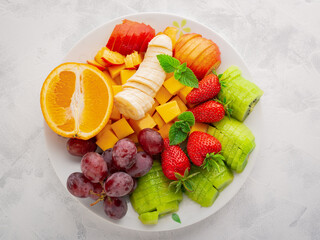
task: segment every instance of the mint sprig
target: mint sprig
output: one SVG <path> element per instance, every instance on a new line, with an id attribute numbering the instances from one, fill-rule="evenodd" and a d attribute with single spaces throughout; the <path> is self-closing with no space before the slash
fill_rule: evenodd
<path id="1" fill-rule="evenodd" d="M 174 78 L 179 81 L 183 85 L 195 88 L 198 88 L 198 80 L 190 68 L 187 67 L 186 63 L 184 63 L 180 64 L 180 61 L 175 58 L 165 54 L 160 54 L 156 56 L 161 66 L 166 73 L 174 73 Z"/>
<path id="2" fill-rule="evenodd" d="M 169 137 L 170 145 L 176 145 L 184 141 L 187 137 L 191 127 L 192 126 L 195 124 L 195 120 L 194 116 L 192 112 L 184 112 L 178 116 L 179 121 L 176 121 L 171 127 L 169 131 Z"/>

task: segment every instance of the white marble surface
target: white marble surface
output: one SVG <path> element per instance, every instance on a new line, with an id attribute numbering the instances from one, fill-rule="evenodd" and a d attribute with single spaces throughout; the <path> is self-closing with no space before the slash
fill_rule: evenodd
<path id="1" fill-rule="evenodd" d="M 21 1 L 0 0 L 0 107 L 1 111 L 0 126 L 0 239 L 187 239 L 272 239 L 320 239 L 320 159 L 318 150 L 320 146 L 320 2 L 316 0 L 239 1 L 235 0 L 219 1 L 204 0 L 200 1 L 171 0 L 155 1 L 140 0 L 70 1 Z M 127 231 L 96 220 L 95 216 L 87 212 L 62 186 L 51 166 L 45 148 L 42 116 L 39 104 L 39 93 L 43 80 L 53 67 L 57 65 L 69 49 L 90 30 L 113 18 L 132 13 L 147 11 L 171 12 L 197 20 L 219 32 L 241 53 L 248 65 L 256 82 L 264 89 L 265 93 L 261 101 L 265 117 L 263 131 L 264 137 L 259 158 L 248 180 L 234 199 L 215 215 L 193 226 L 172 232 L 150 233 Z"/>

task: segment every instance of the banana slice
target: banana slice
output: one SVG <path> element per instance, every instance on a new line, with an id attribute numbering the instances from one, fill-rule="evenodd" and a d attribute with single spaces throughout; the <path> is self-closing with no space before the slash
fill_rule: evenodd
<path id="1" fill-rule="evenodd" d="M 153 91 L 157 92 L 161 86 L 159 83 L 152 81 L 154 80 L 144 78 L 144 77 L 139 76 L 135 74 L 134 76 L 127 80 L 129 81 L 126 82 L 137 82 L 141 84 L 144 84 L 151 88 Z"/>
<path id="2" fill-rule="evenodd" d="M 155 92 L 154 90 L 147 86 L 147 85 L 136 82 L 130 81 L 123 85 L 123 89 L 132 88 L 139 90 L 152 97 L 154 97 L 156 93 Z"/>
<path id="3" fill-rule="evenodd" d="M 160 87 L 163 83 L 166 76 L 166 73 L 164 71 L 160 71 L 155 69 L 149 68 L 142 68 L 140 71 L 138 70 L 135 75 L 140 77 L 147 76 L 143 78 L 145 78 L 152 81 L 153 82 L 160 88 Z"/>
<path id="4" fill-rule="evenodd" d="M 165 54 L 171 56 L 172 56 L 172 51 L 162 47 L 150 46 L 145 55 L 145 57 L 154 56 L 158 55 L 159 54 Z"/>
<path id="5" fill-rule="evenodd" d="M 161 72 L 165 72 L 164 71 L 161 66 L 158 60 L 154 60 L 154 58 L 152 59 L 146 59 L 146 62 L 142 62 L 140 65 L 139 69 L 137 70 L 139 70 L 141 66 L 141 70 L 143 68 L 151 68 L 157 70 Z"/>
<path id="6" fill-rule="evenodd" d="M 134 120 L 138 120 L 144 117 L 145 113 L 145 112 L 138 101 L 137 100 L 132 94 L 128 94 L 127 91 L 121 91 L 113 98 L 115 99 L 114 103 L 117 108 L 121 114 L 123 114 L 125 117 L 130 118 Z"/>
<path id="7" fill-rule="evenodd" d="M 145 112 L 148 112 L 152 107 L 154 103 L 154 99 L 148 95 L 138 90 L 134 89 L 132 89 L 133 91 L 133 95 L 136 97 L 137 101 L 140 101 L 142 107 Z"/>
<path id="8" fill-rule="evenodd" d="M 172 42 L 170 38 L 166 35 L 165 34 L 161 34 L 156 36 L 150 41 L 148 46 L 158 46 L 163 47 L 171 51 L 172 51 Z"/>

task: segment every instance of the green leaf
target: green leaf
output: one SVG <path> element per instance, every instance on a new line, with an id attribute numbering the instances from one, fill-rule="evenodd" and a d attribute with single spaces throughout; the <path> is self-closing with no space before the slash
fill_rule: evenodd
<path id="1" fill-rule="evenodd" d="M 211 70 L 213 74 L 217 76 L 217 74 L 214 68 Z"/>
<path id="2" fill-rule="evenodd" d="M 170 73 L 175 71 L 178 66 L 179 68 L 180 63 L 179 60 L 176 59 L 168 55 L 163 54 L 159 54 L 158 56 L 157 54 L 157 58 L 161 66 L 166 73 Z"/>
<path id="3" fill-rule="evenodd" d="M 185 71 L 181 74 L 181 78 L 177 80 L 184 85 L 191 87 L 198 88 L 198 80 L 194 74 L 191 69 L 187 68 L 186 71 Z"/>
<path id="4" fill-rule="evenodd" d="M 180 223 L 181 223 L 181 221 L 179 215 L 175 213 L 173 213 L 172 216 L 172 218 L 175 222 Z"/>
<path id="5" fill-rule="evenodd" d="M 177 128 L 178 128 L 183 132 L 187 133 L 187 135 L 190 131 L 190 127 L 189 124 L 185 121 L 177 121 L 175 124 Z"/>
<path id="6" fill-rule="evenodd" d="M 185 121 L 191 126 L 193 126 L 195 124 L 195 120 L 194 116 L 192 112 L 187 111 L 182 113 L 178 116 L 179 121 L 180 120 Z"/>
<path id="7" fill-rule="evenodd" d="M 178 127 L 177 128 L 176 123 L 174 123 L 171 127 L 169 131 L 169 137 L 170 145 L 176 145 L 182 142 L 186 139 L 188 134 L 184 132 Z"/>
<path id="8" fill-rule="evenodd" d="M 223 74 L 219 74 L 218 76 L 219 80 L 221 78 Z"/>
<path id="9" fill-rule="evenodd" d="M 181 75 L 182 75 L 180 71 L 175 71 L 174 74 L 174 78 L 179 81 L 181 77 Z"/>
<path id="10" fill-rule="evenodd" d="M 187 63 L 186 62 L 182 64 L 176 69 L 179 69 L 181 73 L 186 71 L 187 67 Z"/>
<path id="11" fill-rule="evenodd" d="M 177 21 L 173 21 L 173 25 L 178 28 L 180 28 L 179 23 Z"/>
<path id="12" fill-rule="evenodd" d="M 190 192 L 193 192 L 193 187 L 190 181 L 186 180 L 182 182 L 183 185 L 186 190 Z"/>
<path id="13" fill-rule="evenodd" d="M 187 21 L 185 20 L 187 19 L 183 19 L 181 22 L 181 27 L 184 27 L 185 26 Z"/>
<path id="14" fill-rule="evenodd" d="M 183 27 L 183 31 L 187 32 L 191 32 L 191 29 L 188 27 L 184 28 Z"/>

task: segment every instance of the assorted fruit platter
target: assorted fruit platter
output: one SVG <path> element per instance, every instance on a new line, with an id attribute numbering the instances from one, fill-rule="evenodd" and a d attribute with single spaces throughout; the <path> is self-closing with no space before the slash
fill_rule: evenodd
<path id="1" fill-rule="evenodd" d="M 115 25 L 105 45 L 86 63 L 67 62 L 56 67 L 47 77 L 42 87 L 40 100 L 43 115 L 49 127 L 57 134 L 68 139 L 65 151 L 79 158 L 78 170 L 71 172 L 66 183 L 67 188 L 71 194 L 79 198 L 92 198 L 92 205 L 104 205 L 101 209 L 111 219 L 118 220 L 125 217 L 130 202 L 140 221 L 147 225 L 155 225 L 162 216 L 172 213 L 172 219 L 177 222 L 182 221 L 177 213 L 183 198 L 188 198 L 203 207 L 211 207 L 219 195 L 234 180 L 234 174 L 240 174 L 245 169 L 250 153 L 255 149 L 255 137 L 247 126 L 243 123 L 264 93 L 256 84 L 244 78 L 239 67 L 232 65 L 222 71 L 218 70 L 222 60 L 220 50 L 214 39 L 208 39 L 197 33 L 183 33 L 176 27 L 169 26 L 158 32 L 151 26 L 146 23 L 124 19 L 121 23 Z"/>

